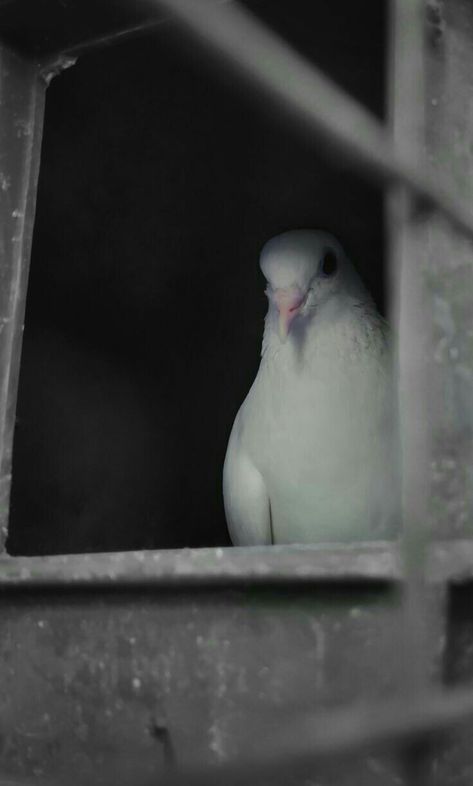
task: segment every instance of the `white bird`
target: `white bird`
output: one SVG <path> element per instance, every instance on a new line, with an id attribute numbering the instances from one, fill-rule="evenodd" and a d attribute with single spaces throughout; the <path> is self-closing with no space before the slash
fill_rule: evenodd
<path id="1" fill-rule="evenodd" d="M 233 545 L 334 542 L 394 538 L 397 533 L 397 470 L 396 425 L 388 328 L 338 241 L 326 232 L 295 229 L 271 239 L 262 250 L 260 265 L 267 282 L 268 311 L 266 315 L 260 367 L 254 382 L 235 419 L 226 454 L 223 477 L 224 504 L 228 527 Z"/>

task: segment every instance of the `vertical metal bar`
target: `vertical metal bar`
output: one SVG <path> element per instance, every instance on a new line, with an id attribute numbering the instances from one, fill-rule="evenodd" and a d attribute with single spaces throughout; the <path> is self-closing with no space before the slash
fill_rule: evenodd
<path id="1" fill-rule="evenodd" d="M 402 484 L 401 499 L 403 526 L 403 546 L 406 574 L 406 591 L 404 597 L 407 648 L 404 678 L 409 692 L 418 689 L 425 679 L 426 665 L 423 658 L 421 635 L 424 618 L 423 577 L 428 518 L 429 448 L 429 426 L 426 414 L 426 404 L 428 389 L 428 332 L 429 326 L 421 271 L 423 227 L 411 195 L 402 187 L 394 187 L 388 195 L 388 235 L 393 317 L 397 328 L 397 353 Z M 424 0 L 391 0 L 390 118 L 395 143 L 403 153 L 420 158 L 423 152 L 424 136 L 425 76 L 424 47 Z"/>
<path id="2" fill-rule="evenodd" d="M 432 366 L 431 402 L 433 434 L 431 515 L 436 538 L 473 537 L 473 345 L 471 329 L 471 316 L 473 309 L 473 244 L 439 219 L 431 218 L 429 222 L 429 235 L 425 254 L 428 264 L 429 303 L 433 324 L 430 354 L 434 359 Z M 427 148 L 430 167 L 435 177 L 449 177 L 466 211 L 473 215 L 473 148 L 470 142 L 473 134 L 472 92 L 473 88 L 473 5 L 470 0 L 428 0 L 429 17 L 427 55 Z"/>
<path id="3" fill-rule="evenodd" d="M 429 683 L 430 665 L 426 625 L 429 614 L 424 577 L 429 518 L 430 435 L 427 404 L 429 387 L 429 333 L 430 325 L 422 270 L 426 223 L 413 196 L 402 186 L 393 186 L 387 196 L 387 211 L 391 307 L 397 334 L 398 401 L 400 433 L 402 540 L 403 557 L 406 576 L 402 601 L 402 635 L 400 643 L 400 688 L 410 700 L 421 702 Z M 400 153 L 422 162 L 425 143 L 425 89 L 426 67 L 424 47 L 425 15 L 425 0 L 391 0 L 390 13 L 389 115 L 394 141 Z M 418 785 L 428 782 L 428 750 L 420 745 L 405 750 L 404 763 L 407 782 Z"/>
<path id="4" fill-rule="evenodd" d="M 37 66 L 4 46 L 0 44 L 0 552 L 4 549 L 7 532 L 13 438 L 28 271 L 33 228 L 43 120 L 45 84 Z"/>

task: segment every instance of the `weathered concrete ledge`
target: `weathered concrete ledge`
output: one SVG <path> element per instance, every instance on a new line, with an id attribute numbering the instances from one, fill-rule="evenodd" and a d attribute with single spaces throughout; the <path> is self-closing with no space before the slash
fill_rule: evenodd
<path id="1" fill-rule="evenodd" d="M 241 548 L 216 548 L 106 553 L 37 557 L 0 557 L 0 587 L 27 587 L 31 585 L 85 585 L 91 582 L 107 585 L 126 585 L 141 584 L 161 586 L 208 585 L 273 582 L 290 584 L 344 580 L 396 581 L 402 578 L 400 551 L 397 543 L 375 542 L 352 545 L 284 546 Z M 473 577 L 473 542 L 466 539 L 432 544 L 427 563 L 427 575 L 430 582 L 457 581 Z"/>

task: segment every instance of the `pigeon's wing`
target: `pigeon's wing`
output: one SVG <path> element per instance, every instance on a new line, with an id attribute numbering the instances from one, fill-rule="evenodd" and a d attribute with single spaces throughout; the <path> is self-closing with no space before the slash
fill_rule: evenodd
<path id="1" fill-rule="evenodd" d="M 223 492 L 226 517 L 232 543 L 236 546 L 272 544 L 271 529 L 270 504 L 263 477 L 254 465 L 241 442 L 237 424 L 235 423 L 228 445 L 223 472 Z"/>

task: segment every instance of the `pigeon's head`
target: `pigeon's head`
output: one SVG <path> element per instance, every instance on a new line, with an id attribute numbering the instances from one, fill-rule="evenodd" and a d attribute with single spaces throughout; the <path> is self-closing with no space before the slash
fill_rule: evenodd
<path id="1" fill-rule="evenodd" d="M 277 316 L 280 340 L 285 341 L 293 322 L 301 322 L 311 320 L 322 308 L 342 295 L 364 290 L 362 283 L 337 240 L 328 233 L 312 230 L 292 230 L 277 236 L 268 241 L 263 248 L 260 260 L 261 269 L 267 281 L 266 295 L 269 301 L 269 309 L 274 311 Z"/>

